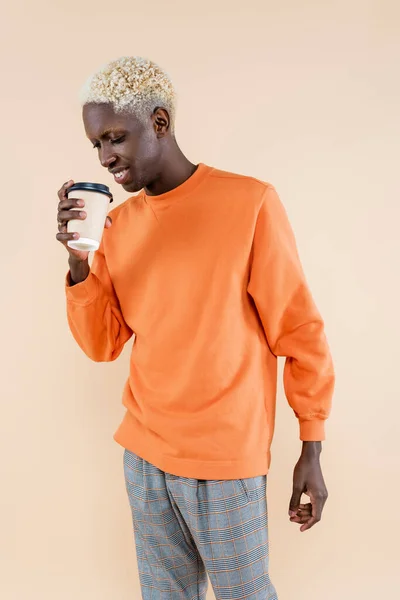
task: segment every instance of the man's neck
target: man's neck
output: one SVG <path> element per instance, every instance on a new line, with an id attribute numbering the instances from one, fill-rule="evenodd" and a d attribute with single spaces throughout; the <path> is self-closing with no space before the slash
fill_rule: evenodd
<path id="1" fill-rule="evenodd" d="M 187 179 L 191 177 L 198 167 L 190 162 L 177 147 L 176 151 L 167 159 L 165 160 L 161 170 L 156 180 L 145 189 L 146 195 L 154 196 L 162 194 L 172 190 L 184 183 Z"/>

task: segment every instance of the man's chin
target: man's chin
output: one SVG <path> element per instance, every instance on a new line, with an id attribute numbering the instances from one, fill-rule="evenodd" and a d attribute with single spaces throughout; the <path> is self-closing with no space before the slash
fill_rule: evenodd
<path id="1" fill-rule="evenodd" d="M 135 193 L 140 192 L 143 188 L 144 187 L 139 184 L 134 182 L 128 182 L 130 183 L 122 184 L 123 189 L 127 192 L 131 193 Z"/>

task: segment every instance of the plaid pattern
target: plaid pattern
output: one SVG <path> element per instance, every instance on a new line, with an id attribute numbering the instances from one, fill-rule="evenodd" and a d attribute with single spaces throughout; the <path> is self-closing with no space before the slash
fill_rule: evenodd
<path id="1" fill-rule="evenodd" d="M 268 538 L 266 492 L 266 475 L 246 479 L 230 480 L 201 480 L 181 477 L 166 473 L 126 449 L 124 455 L 124 469 L 126 486 L 131 506 L 139 574 L 143 600 L 206 600 L 208 574 L 217 600 L 277 600 L 276 592 L 270 581 L 268 571 Z"/>

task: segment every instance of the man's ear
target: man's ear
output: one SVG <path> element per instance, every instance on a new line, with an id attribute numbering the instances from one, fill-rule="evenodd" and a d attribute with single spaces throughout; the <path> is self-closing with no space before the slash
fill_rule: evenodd
<path id="1" fill-rule="evenodd" d="M 153 113 L 152 118 L 153 124 L 157 137 L 164 137 L 170 129 L 170 118 L 168 113 L 165 109 L 161 108 L 156 108 Z"/>

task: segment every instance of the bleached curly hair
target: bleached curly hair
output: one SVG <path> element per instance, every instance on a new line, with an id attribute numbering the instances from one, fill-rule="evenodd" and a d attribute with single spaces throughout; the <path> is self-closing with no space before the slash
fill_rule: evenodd
<path id="1" fill-rule="evenodd" d="M 80 96 L 81 105 L 92 103 L 107 103 L 112 105 L 115 112 L 121 112 L 128 111 L 132 112 L 143 122 L 149 118 L 155 108 L 163 108 L 168 111 L 171 120 L 170 127 L 171 133 L 174 133 L 176 110 L 176 94 L 171 81 L 166 72 L 153 62 L 147 59 L 139 57 L 125 57 L 113 61 L 102 67 L 88 78 L 81 91 Z"/>

